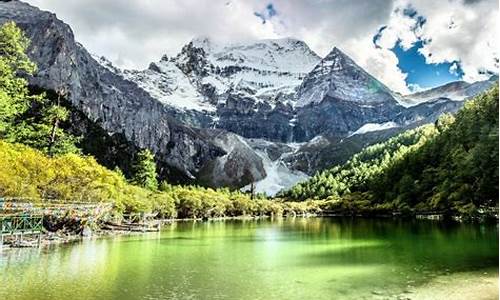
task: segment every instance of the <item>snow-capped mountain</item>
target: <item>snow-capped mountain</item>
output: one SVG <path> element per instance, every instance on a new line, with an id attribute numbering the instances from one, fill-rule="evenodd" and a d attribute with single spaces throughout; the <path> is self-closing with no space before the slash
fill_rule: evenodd
<path id="1" fill-rule="evenodd" d="M 314 66 L 321 60 L 304 42 L 292 39 L 283 39 L 243 42 L 226 45 L 219 44 L 207 38 L 195 38 L 185 46 L 177 56 L 169 59 L 165 55 L 160 61 L 151 63 L 148 69 L 141 71 L 130 70 L 120 71 L 125 78 L 136 83 L 150 94 L 165 104 L 181 110 L 195 110 L 209 113 L 214 112 L 218 104 L 224 104 L 227 99 L 227 93 L 249 98 L 256 102 L 264 102 L 274 107 L 277 101 L 290 101 L 303 79 Z M 108 61 L 103 63 L 109 67 Z"/>
<path id="2" fill-rule="evenodd" d="M 317 56 L 304 42 L 289 38 L 251 41 L 227 44 L 221 44 L 207 38 L 195 38 L 183 47 L 179 54 L 170 58 L 163 56 L 161 60 L 150 64 L 148 69 L 140 71 L 129 70 L 119 71 L 120 76 L 135 83 L 159 101 L 175 111 L 176 117 L 191 126 L 223 129 L 248 138 L 257 138 L 286 143 L 305 142 L 319 135 L 341 137 L 355 132 L 366 124 L 397 123 L 396 119 L 404 119 L 405 124 L 423 120 L 432 121 L 433 107 L 427 106 L 427 110 L 421 106 L 412 116 L 414 109 L 407 110 L 409 98 L 400 97 L 358 65 L 349 57 L 336 47 L 323 59 Z M 102 65 L 111 70 L 115 69 L 106 61 Z M 188 113 L 195 114 L 185 117 Z"/>
<path id="3" fill-rule="evenodd" d="M 342 99 L 350 102 L 354 102 L 358 105 L 371 106 L 380 104 L 386 102 L 395 102 L 391 91 L 384 85 L 369 74 L 355 63 L 351 58 L 346 55 L 339 49 L 336 46 L 306 77 L 299 89 L 297 96 L 297 106 L 305 106 L 311 104 L 316 104 L 324 100 L 326 96 L 337 99 Z"/>
<path id="4" fill-rule="evenodd" d="M 254 187 L 256 191 L 274 194 L 328 165 L 341 162 L 363 146 L 382 140 L 406 129 L 436 120 L 441 113 L 458 111 L 463 100 L 488 88 L 496 79 L 475 83 L 455 82 L 437 88 L 407 96 L 398 95 L 364 70 L 338 48 L 334 48 L 325 58 L 321 59 L 302 42 L 292 39 L 256 41 L 226 45 L 220 45 L 208 39 L 194 39 L 176 56 L 169 59 L 165 57 L 144 71 L 120 71 L 124 77 L 134 82 L 166 105 L 182 110 L 192 110 L 202 112 L 213 119 L 209 126 L 231 131 L 242 136 L 239 140 L 245 146 L 236 152 L 218 159 L 210 173 L 203 172 L 202 178 L 215 176 L 213 172 L 225 174 L 224 164 L 225 157 L 253 157 L 246 162 L 258 159 L 259 164 L 247 169 L 259 175 Z M 223 175 L 218 180 L 226 180 L 231 176 Z M 113 69 L 106 61 L 105 67 Z M 279 155 L 271 155 L 278 150 Z"/>
<path id="5" fill-rule="evenodd" d="M 204 112 L 213 112 L 217 108 L 201 94 L 191 81 L 191 79 L 178 68 L 174 62 L 166 60 L 162 60 L 157 63 L 151 63 L 148 69 L 142 71 L 128 70 L 122 71 L 123 77 L 134 82 L 146 91 L 153 97 L 159 100 L 166 105 L 183 110 L 192 110 Z"/>

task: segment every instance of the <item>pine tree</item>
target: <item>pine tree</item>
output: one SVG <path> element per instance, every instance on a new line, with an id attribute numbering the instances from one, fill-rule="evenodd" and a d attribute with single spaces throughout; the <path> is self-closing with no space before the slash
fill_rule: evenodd
<path id="1" fill-rule="evenodd" d="M 134 170 L 133 183 L 139 186 L 152 190 L 158 190 L 158 185 L 156 169 L 156 165 L 154 161 L 154 156 L 150 150 L 146 149 L 138 152 L 134 166 Z"/>

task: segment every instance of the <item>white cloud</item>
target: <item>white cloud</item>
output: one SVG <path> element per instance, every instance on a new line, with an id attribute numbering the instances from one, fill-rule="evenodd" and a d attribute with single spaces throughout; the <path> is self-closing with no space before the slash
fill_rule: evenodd
<path id="1" fill-rule="evenodd" d="M 132 68 L 144 68 L 152 61 L 158 60 L 163 54 L 174 55 L 194 36 L 206 36 L 222 41 L 265 38 L 273 38 L 289 36 L 304 40 L 319 55 L 324 56 L 335 46 L 341 48 L 360 65 L 395 91 L 406 93 L 410 91 L 404 80 L 407 76 L 397 67 L 398 59 L 389 49 L 399 40 L 406 49 L 420 38 L 432 40 L 421 50 L 424 55 L 432 53 L 427 62 L 460 61 L 467 80 L 473 80 L 485 77 L 478 74 L 478 70 L 498 70 L 498 63 L 492 59 L 498 56 L 496 39 L 498 8 L 495 0 L 463 0 L 470 4 L 455 0 L 446 1 L 424 0 L 411 1 L 412 6 L 428 20 L 421 30 L 413 31 L 416 21 L 394 10 L 408 5 L 410 0 L 379 0 L 363 1 L 341 0 L 256 0 L 252 1 L 222 0 L 77 0 L 67 1 L 45 0 L 27 0 L 32 4 L 54 12 L 72 27 L 78 40 L 94 53 L 105 56 L 121 67 Z M 263 12 L 270 2 L 276 10 L 278 15 L 268 16 L 264 24 L 254 13 Z M 381 48 L 376 48 L 371 39 L 383 25 L 387 26 L 378 42 Z M 453 19 L 452 29 L 447 29 Z"/>
<path id="2" fill-rule="evenodd" d="M 141 1 L 131 0 L 77 0 L 67 1 L 45 0 L 26 0 L 31 4 L 56 13 L 59 18 L 71 25 L 78 40 L 93 52 L 108 57 L 116 63 L 120 57 L 122 62 L 133 64 L 137 67 L 145 67 L 151 61 L 158 59 L 162 54 L 175 55 L 183 45 L 196 36 L 207 36 L 221 40 L 228 40 L 268 38 L 291 36 L 305 40 L 311 47 L 321 55 L 325 55 L 336 45 L 342 45 L 346 40 L 363 36 L 384 22 L 389 14 L 392 6 L 392 0 L 355 1 L 345 0 L 313 0 L 309 1 L 293 0 L 256 0 L 252 1 L 220 0 L 145 0 Z M 271 1 L 279 14 L 264 23 L 253 13 L 262 11 Z"/>
<path id="3" fill-rule="evenodd" d="M 44 0 L 28 0 L 31 4 L 56 13 L 58 17 L 70 25 L 74 31 L 76 39 L 92 52 L 105 56 L 122 67 L 144 68 L 152 61 L 158 60 L 163 54 L 174 55 L 188 42 L 195 36 L 209 36 L 216 39 L 226 40 L 276 37 L 273 23 L 261 24 L 254 14 L 255 6 L 245 1 L 209 0 L 173 0 L 169 1 L 155 0 L 144 0 L 140 1 L 132 0 L 82 0 L 66 1 Z"/>
<path id="4" fill-rule="evenodd" d="M 498 72 L 498 60 L 499 56 L 498 49 L 498 2 L 494 0 L 472 1 L 430 1 L 416 0 L 414 6 L 428 19 L 421 33 L 422 39 L 431 39 L 429 43 L 425 44 L 421 51 L 425 56 L 428 63 L 435 63 L 459 61 L 464 73 L 464 80 L 469 81 L 485 80 L 489 75 L 480 73 L 487 71 Z"/>
<path id="5" fill-rule="evenodd" d="M 464 73 L 463 79 L 470 82 L 487 79 L 490 75 L 484 72 L 498 72 L 498 44 L 497 40 L 498 32 L 498 5 L 496 0 L 466 1 L 399 0 L 395 2 L 395 7 L 400 7 L 399 12 L 392 12 L 388 27 L 383 32 L 378 44 L 384 48 L 391 48 L 399 41 L 404 49 L 408 49 L 416 42 L 420 40 L 426 41 L 419 51 L 425 58 L 427 63 L 441 63 L 458 61 Z M 401 13 L 401 9 L 411 7 L 421 16 L 425 18 L 424 26 L 416 27 L 417 20 Z M 457 72 L 458 66 L 454 63 L 450 69 L 451 73 Z"/>
<path id="6" fill-rule="evenodd" d="M 404 14 L 402 9 L 407 5 L 402 1 L 396 1 L 395 5 L 385 29 L 382 32 L 380 37 L 377 42 L 380 47 L 388 49 L 392 48 L 399 42 L 404 50 L 411 48 L 414 43 L 418 41 L 418 30 L 414 30 L 417 26 L 417 19 Z"/>

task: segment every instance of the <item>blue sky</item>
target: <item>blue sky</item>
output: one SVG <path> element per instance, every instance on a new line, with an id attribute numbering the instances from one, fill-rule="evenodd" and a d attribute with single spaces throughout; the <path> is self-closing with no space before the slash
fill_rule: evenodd
<path id="1" fill-rule="evenodd" d="M 423 41 L 418 41 L 412 47 L 405 51 L 399 42 L 391 49 L 396 55 L 398 59 L 398 66 L 402 72 L 407 73 L 406 82 L 409 87 L 417 85 L 421 88 L 429 88 L 441 85 L 453 81 L 462 79 L 463 73 L 458 62 L 433 64 L 426 63 L 425 57 L 419 51 L 423 46 Z M 455 71 L 449 69 L 455 64 L 457 68 Z"/>
<path id="2" fill-rule="evenodd" d="M 265 24 L 268 19 L 270 19 L 278 14 L 277 10 L 275 9 L 273 4 L 272 3 L 268 3 L 270 4 L 267 4 L 264 10 L 260 12 L 254 12 L 254 15 L 261 19 L 262 20 L 262 24 Z"/>
<path id="3" fill-rule="evenodd" d="M 404 80 L 410 91 L 417 91 L 421 89 L 426 89 L 445 84 L 452 81 L 461 80 L 464 74 L 459 61 L 447 61 L 439 63 L 428 63 L 429 59 L 425 57 L 421 50 L 424 46 L 424 41 L 415 33 L 416 39 L 409 49 L 402 46 L 402 41 L 397 39 L 394 46 L 388 49 L 394 53 L 398 60 L 397 66 L 401 71 L 407 75 Z M 400 9 L 396 9 L 394 13 L 399 13 L 405 17 L 413 20 L 413 25 L 406 29 L 413 32 L 420 31 L 427 21 L 425 17 L 419 14 L 417 10 L 410 5 Z M 382 36 L 389 27 L 386 25 L 381 27 L 373 37 L 373 42 L 376 48 L 381 48 L 378 43 Z"/>

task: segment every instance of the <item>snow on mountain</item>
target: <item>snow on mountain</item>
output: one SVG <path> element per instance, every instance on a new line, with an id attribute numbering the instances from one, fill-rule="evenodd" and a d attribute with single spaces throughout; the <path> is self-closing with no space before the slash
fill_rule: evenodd
<path id="1" fill-rule="evenodd" d="M 85 47 L 75 41 L 71 28 L 51 13 L 40 10 L 21 1 L 0 1 L 0 23 L 14 20 L 24 31 L 31 41 L 29 56 L 40 67 L 36 76 L 29 77 L 30 85 L 44 89 L 51 90 L 62 85 L 69 89 L 68 101 L 74 110 L 84 115 L 71 125 L 80 130 L 92 126 L 100 126 L 104 138 L 108 136 L 111 144 L 118 143 L 120 150 L 113 147 L 99 154 L 120 164 L 123 157 L 131 157 L 136 149 L 148 148 L 153 152 L 160 166 L 160 177 L 179 182 L 196 182 L 218 187 L 225 186 L 239 188 L 253 182 L 257 182 L 257 190 L 272 194 L 307 176 L 297 170 L 313 174 L 325 167 L 338 163 L 366 144 L 386 138 L 398 131 L 414 125 L 434 122 L 443 112 L 456 112 L 463 102 L 455 101 L 472 96 L 492 85 L 497 79 L 470 84 L 457 83 L 405 97 L 395 94 L 356 64 L 353 60 L 336 48 L 322 60 L 303 42 L 293 39 L 267 40 L 220 44 L 207 39 L 196 39 L 184 46 L 177 56 L 170 58 L 165 56 L 142 71 L 120 70 L 104 57 L 90 56 Z M 396 102 L 395 97 L 412 102 L 426 101 L 406 108 Z M 268 142 L 252 143 L 249 139 L 263 139 Z M 382 130 L 395 127 L 397 122 L 401 127 L 395 130 Z"/>
<path id="2" fill-rule="evenodd" d="M 361 105 L 376 105 L 389 102 L 395 102 L 391 91 L 384 85 L 357 65 L 354 61 L 337 48 L 335 47 L 325 58 L 318 63 L 314 69 L 310 72 L 301 85 L 297 95 L 298 99 L 296 105 L 300 107 L 308 105 L 312 103 L 320 103 L 326 96 L 347 101 L 354 102 Z"/>
<path id="3" fill-rule="evenodd" d="M 289 38 L 283 39 L 251 41 L 222 45 L 206 38 L 195 38 L 174 58 L 169 59 L 164 56 L 159 62 L 152 63 L 148 69 L 140 71 L 130 70 L 122 71 L 116 68 L 108 61 L 103 58 L 98 60 L 103 66 L 135 83 L 163 103 L 181 109 L 214 112 L 218 103 L 224 100 L 223 95 L 229 92 L 236 93 L 249 97 L 258 102 L 263 101 L 273 106 L 277 100 L 287 101 L 291 99 L 297 88 L 309 71 L 321 60 L 304 42 Z"/>
<path id="4" fill-rule="evenodd" d="M 105 68 L 133 82 L 164 104 L 182 110 L 195 110 L 211 120 L 211 126 L 241 135 L 229 135 L 221 140 L 217 134 L 211 139 L 228 153 L 215 160 L 210 170 L 202 170 L 200 178 L 220 186 L 227 186 L 230 182 L 236 186 L 244 181 L 234 183 L 234 178 L 245 178 L 246 183 L 253 179 L 256 192 L 262 192 L 272 196 L 300 181 L 306 179 L 308 175 L 295 167 L 314 162 L 318 155 L 308 156 L 307 151 L 331 145 L 330 137 L 344 138 L 408 125 L 425 120 L 432 122 L 441 112 L 448 111 L 449 99 L 462 100 L 491 86 L 491 81 L 471 84 L 458 82 L 408 96 L 402 96 L 393 92 L 365 71 L 339 49 L 335 48 L 322 60 L 302 42 L 292 39 L 266 40 L 222 45 L 208 39 L 194 39 L 176 56 L 169 59 L 164 56 L 159 62 L 151 63 L 148 69 L 141 71 L 119 70 L 103 57 L 96 60 Z M 267 143 L 247 145 L 245 138 L 268 138 Z M 293 156 L 300 160 L 295 166 L 286 159 Z M 239 161 L 238 168 L 232 167 L 234 161 Z M 270 141 L 301 142 L 293 144 Z M 236 148 L 228 147 L 237 144 Z"/>
<path id="5" fill-rule="evenodd" d="M 119 68 L 113 65 L 113 63 L 109 60 L 106 57 L 97 55 L 92 53 L 93 54 L 90 54 L 95 61 L 99 63 L 99 65 L 100 65 L 113 73 L 117 74 L 121 74 L 122 70 Z"/>
<path id="6" fill-rule="evenodd" d="M 319 62 L 320 58 L 302 41 L 290 38 L 276 39 L 266 39 L 255 41 L 238 42 L 230 44 L 221 45 L 207 38 L 195 38 L 192 42 L 195 47 L 204 49 L 207 54 L 207 58 L 211 63 L 220 68 L 234 66 L 246 67 L 252 69 L 294 73 L 299 74 L 306 74 Z"/>
<path id="7" fill-rule="evenodd" d="M 220 95 L 229 91 L 236 92 L 241 92 L 256 99 L 272 103 L 278 95 L 292 95 L 305 77 L 321 59 L 304 42 L 290 38 L 253 41 L 228 44 L 223 45 L 206 38 L 197 38 L 184 47 L 182 51 L 174 60 L 187 73 L 196 73 L 202 78 L 200 84 L 213 86 L 215 94 Z"/>
<path id="8" fill-rule="evenodd" d="M 307 180 L 310 176 L 300 171 L 290 170 L 281 160 L 271 161 L 265 153 L 260 152 L 259 155 L 261 156 L 265 171 L 267 175 L 265 178 L 255 182 L 254 187 L 256 193 L 264 193 L 269 196 L 273 196 L 282 190 L 285 190 L 290 188 L 299 182 Z M 241 190 L 246 191 L 250 190 L 250 185 L 247 185 Z"/>
<path id="9" fill-rule="evenodd" d="M 462 81 L 456 81 L 445 85 L 412 94 L 405 97 L 415 103 L 425 102 L 440 97 L 448 98 L 449 99 L 459 101 L 463 100 L 467 97 L 464 92 L 465 90 L 470 84 L 466 82 Z"/>
<path id="10" fill-rule="evenodd" d="M 370 132 L 385 130 L 387 129 L 399 127 L 398 123 L 392 122 L 387 122 L 383 123 L 369 123 L 365 124 L 355 131 L 349 135 L 348 136 L 348 137 L 353 136 L 359 134 L 364 134 Z"/>
<path id="11" fill-rule="evenodd" d="M 150 64 L 149 68 L 141 71 L 135 70 L 123 70 L 115 66 L 105 56 L 92 55 L 93 58 L 102 66 L 112 72 L 126 79 L 135 83 L 141 88 L 147 92 L 154 98 L 165 104 L 181 110 L 194 110 L 202 112 L 215 112 L 216 106 L 207 101 L 206 97 L 199 93 L 188 77 L 171 61 L 164 57 L 159 62 Z"/>
<path id="12" fill-rule="evenodd" d="M 327 139 L 321 135 L 317 135 L 319 136 L 316 136 L 309 141 L 305 143 L 302 144 L 309 146 L 310 146 L 322 144 L 329 143 L 328 139 Z"/>
<path id="13" fill-rule="evenodd" d="M 181 109 L 185 109 L 211 112 L 216 110 L 215 105 L 211 104 L 195 87 L 190 80 L 173 62 L 166 60 L 162 60 L 157 63 L 152 63 L 148 69 L 142 71 L 126 70 L 122 73 L 125 78 L 134 82 L 146 91 L 153 97 L 165 104 Z"/>

